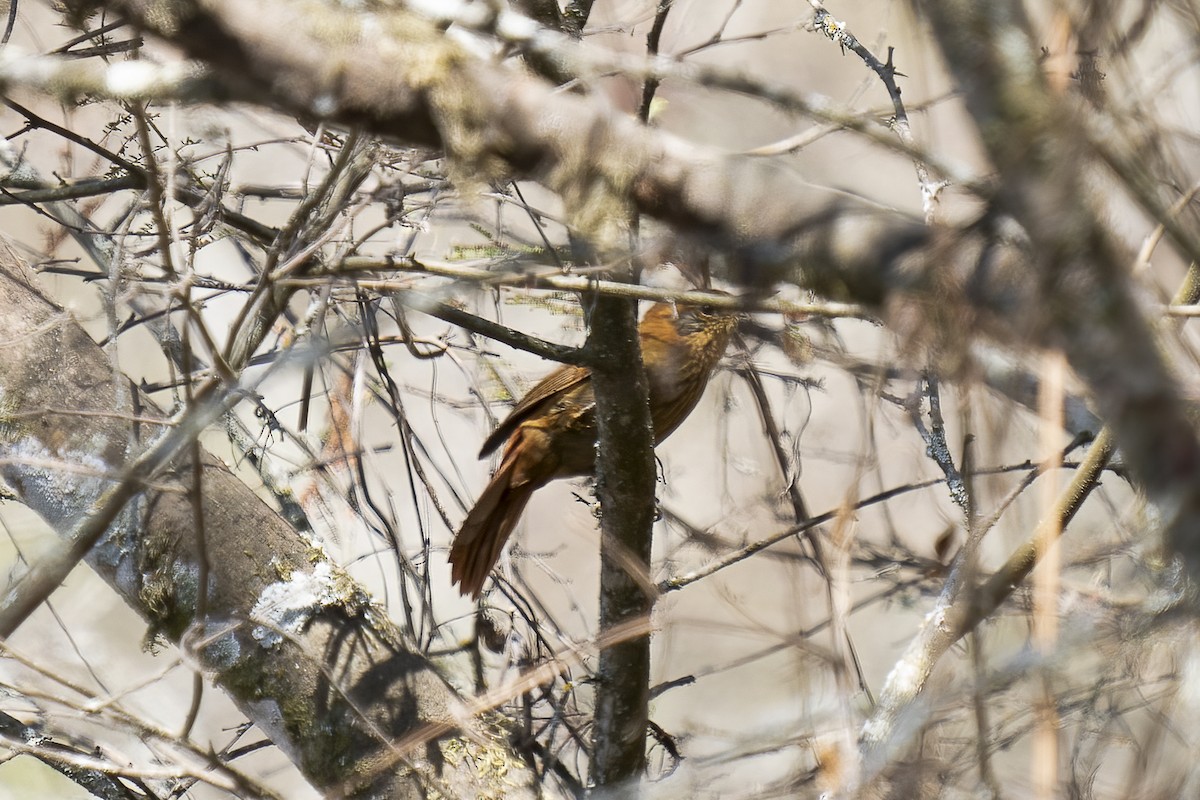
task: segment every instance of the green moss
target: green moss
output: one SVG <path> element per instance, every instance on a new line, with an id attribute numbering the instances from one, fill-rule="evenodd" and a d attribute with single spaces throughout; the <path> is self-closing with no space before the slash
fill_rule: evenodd
<path id="1" fill-rule="evenodd" d="M 141 581 L 138 597 L 144 612 L 149 618 L 148 640 L 163 634 L 171 640 L 177 640 L 193 621 L 196 590 L 194 582 L 184 582 L 180 580 L 181 572 L 170 557 L 173 550 L 176 536 L 174 530 L 151 527 L 147 528 L 137 550 L 137 560 Z"/>
<path id="2" fill-rule="evenodd" d="M 506 730 L 498 717 L 493 714 L 480 717 L 479 736 L 469 738 L 461 736 L 445 738 L 438 743 L 440 753 L 446 764 L 455 769 L 468 765 L 476 776 L 477 796 L 478 800 L 499 800 L 510 795 L 521 786 L 520 776 L 527 775 L 526 765 L 516 757 L 508 743 Z M 430 797 L 444 797 L 440 794 L 430 794 Z"/>
<path id="3" fill-rule="evenodd" d="M 287 737 L 286 748 L 298 754 L 304 774 L 317 786 L 329 786 L 346 778 L 345 764 L 350 755 L 371 748 L 351 726 L 341 722 L 330 724 L 337 717 L 329 712 L 317 714 L 311 693 L 298 686 L 295 672 L 284 667 L 296 654 L 267 656 L 266 651 L 249 644 L 243 657 L 219 676 L 218 683 L 237 699 L 250 703 L 271 702 L 278 708 L 282 729 Z"/>

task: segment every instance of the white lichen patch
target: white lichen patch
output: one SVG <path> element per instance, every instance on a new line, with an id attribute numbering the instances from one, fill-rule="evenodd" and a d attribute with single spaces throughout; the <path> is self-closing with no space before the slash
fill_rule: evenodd
<path id="1" fill-rule="evenodd" d="M 210 620 L 209 625 L 216 629 L 216 634 L 206 631 L 206 640 L 204 644 L 204 656 L 207 667 L 219 672 L 231 669 L 240 661 L 243 655 L 240 640 L 237 634 L 238 627 L 235 623 L 221 622 Z"/>
<path id="2" fill-rule="evenodd" d="M 95 454 L 98 450 L 87 452 L 52 452 L 39 438 L 24 436 L 6 445 L 0 452 L 4 462 L 5 479 L 18 490 L 24 502 L 59 530 L 74 521 L 90 510 L 103 491 L 111 485 L 112 468 L 104 460 Z"/>
<path id="3" fill-rule="evenodd" d="M 258 623 L 251 632 L 253 637 L 265 646 L 274 647 L 282 642 L 285 634 L 300 634 L 315 615 L 325 607 L 341 603 L 338 581 L 330 564 L 321 560 L 315 566 L 312 572 L 294 571 L 288 580 L 273 583 L 264 589 L 250 614 L 251 619 Z"/>
<path id="4" fill-rule="evenodd" d="M 170 566 L 170 581 L 175 590 L 176 595 L 187 603 L 194 605 L 197 601 L 200 575 L 198 565 L 192 561 L 182 561 L 176 560 Z M 209 593 L 213 592 L 213 581 L 210 575 L 209 586 Z"/>
<path id="5" fill-rule="evenodd" d="M 0 138 L 0 185 L 38 181 L 40 177 L 37 172 L 25 158 L 23 150 L 19 150 L 11 144 L 8 140 Z"/>

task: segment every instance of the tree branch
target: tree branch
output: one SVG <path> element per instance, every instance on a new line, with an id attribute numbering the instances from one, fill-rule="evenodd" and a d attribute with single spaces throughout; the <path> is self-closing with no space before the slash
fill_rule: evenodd
<path id="1" fill-rule="evenodd" d="M 597 455 L 597 492 L 601 505 L 600 633 L 649 617 L 657 594 L 649 577 L 656 474 L 647 381 L 639 348 L 636 301 L 613 297 L 598 297 L 591 315 L 591 330 L 587 347 L 592 363 L 592 383 L 595 391 L 598 432 Z M 592 766 L 595 785 L 608 787 L 640 779 L 646 763 L 650 665 L 649 635 L 619 640 L 601 652 L 598 666 Z"/>

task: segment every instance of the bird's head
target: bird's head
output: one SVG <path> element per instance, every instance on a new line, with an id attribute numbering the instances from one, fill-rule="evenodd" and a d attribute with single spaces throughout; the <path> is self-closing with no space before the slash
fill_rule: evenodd
<path id="1" fill-rule="evenodd" d="M 732 335 L 743 315 L 732 309 L 718 307 L 706 304 L 701 305 L 677 304 L 674 309 L 676 327 L 681 335 L 689 337 L 698 335 L 707 338 L 717 338 L 727 342 Z"/>
<path id="2" fill-rule="evenodd" d="M 674 350 L 684 349 L 699 357 L 699 364 L 706 370 L 711 368 L 724 352 L 737 327 L 741 315 L 732 309 L 706 304 L 660 302 L 653 305 L 647 312 L 640 326 L 644 354 L 651 341 L 656 341 Z"/>

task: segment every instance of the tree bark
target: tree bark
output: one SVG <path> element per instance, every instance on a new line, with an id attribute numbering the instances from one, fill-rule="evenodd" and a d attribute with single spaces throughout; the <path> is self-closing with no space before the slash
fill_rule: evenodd
<path id="1" fill-rule="evenodd" d="M 649 571 L 652 543 L 656 473 L 647 383 L 639 349 L 636 300 L 598 296 L 591 318 L 592 332 L 589 339 L 598 431 L 597 460 L 597 493 L 601 502 L 600 634 L 604 635 L 626 626 L 645 629 L 657 595 Z M 639 781 L 645 768 L 650 674 L 650 642 L 648 633 L 632 631 L 600 652 L 593 740 L 593 783 L 598 787 L 630 786 Z"/>

